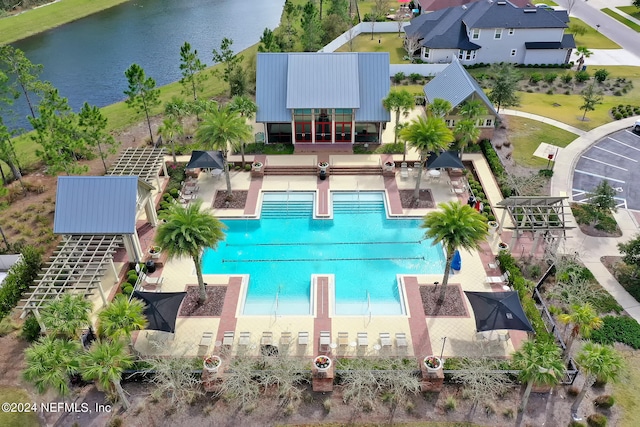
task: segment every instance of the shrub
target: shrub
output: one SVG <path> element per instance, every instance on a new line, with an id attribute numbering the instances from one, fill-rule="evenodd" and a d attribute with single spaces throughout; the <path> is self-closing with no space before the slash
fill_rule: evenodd
<path id="1" fill-rule="evenodd" d="M 614 114 L 614 118 L 617 120 L 618 120 L 622 119 L 623 115 L 621 113 L 617 112 Z"/>
<path id="2" fill-rule="evenodd" d="M 606 316 L 602 319 L 603 323 L 602 328 L 592 331 L 591 338 L 593 341 L 603 344 L 611 344 L 618 342 L 628 345 L 635 349 L 640 349 L 640 325 L 634 318 L 623 316 Z"/>
<path id="3" fill-rule="evenodd" d="M 614 405 L 615 401 L 613 396 L 609 395 L 602 395 L 597 397 L 594 400 L 594 405 L 597 407 L 605 409 L 611 408 Z"/>
<path id="4" fill-rule="evenodd" d="M 530 83 L 535 85 L 543 79 L 543 75 L 542 74 L 538 72 L 535 72 L 530 75 L 529 80 Z"/>
<path id="5" fill-rule="evenodd" d="M 173 188 L 168 191 L 168 192 L 170 196 L 174 199 L 178 199 L 179 197 L 179 191 L 177 188 Z"/>
<path id="6" fill-rule="evenodd" d="M 27 340 L 29 342 L 34 342 L 40 337 L 41 333 L 41 329 L 39 323 L 34 315 L 29 315 L 26 319 L 22 327 L 21 335 L 23 339 Z"/>
<path id="7" fill-rule="evenodd" d="M 550 84 L 554 83 L 558 76 L 558 74 L 556 73 L 545 73 L 543 78 L 546 83 Z"/>
<path id="8" fill-rule="evenodd" d="M 411 73 L 409 76 L 410 81 L 415 84 L 416 83 L 420 82 L 422 79 L 422 75 L 418 73 Z"/>
<path id="9" fill-rule="evenodd" d="M 453 396 L 449 396 L 446 400 L 444 406 L 445 410 L 448 412 L 454 411 L 455 410 L 457 406 L 457 402 L 455 398 Z"/>
<path id="10" fill-rule="evenodd" d="M 561 80 L 566 84 L 568 84 L 572 81 L 573 77 L 570 73 L 566 73 L 561 76 Z"/>
<path id="11" fill-rule="evenodd" d="M 505 178 L 507 174 L 500 159 L 494 149 L 489 140 L 481 140 L 480 146 L 494 175 L 499 183 L 501 192 L 502 192 L 504 197 L 509 197 L 515 192 L 506 182 Z"/>
<path id="12" fill-rule="evenodd" d="M 594 76 L 597 82 L 602 83 L 606 80 L 609 75 L 609 72 L 605 69 L 599 69 L 595 71 Z"/>
<path id="13" fill-rule="evenodd" d="M 0 288 L 0 318 L 8 315 L 21 298 L 23 293 L 29 288 L 40 272 L 42 261 L 40 250 L 32 246 L 25 246 L 22 251 L 22 259 L 12 267 L 4 280 L 2 288 Z"/>
<path id="14" fill-rule="evenodd" d="M 607 417 L 602 414 L 597 413 L 589 416 L 588 415 L 587 422 L 588 426 L 593 427 L 605 427 L 607 424 Z"/>
<path id="15" fill-rule="evenodd" d="M 393 77 L 393 79 L 396 84 L 400 84 L 405 78 L 406 77 L 404 73 L 402 72 L 397 72 Z"/>
<path id="16" fill-rule="evenodd" d="M 547 95 L 552 95 L 554 94 L 554 90 L 552 89 L 548 89 L 546 92 Z"/>
<path id="17" fill-rule="evenodd" d="M 613 92 L 613 95 L 616 96 L 621 96 L 623 95 L 622 91 L 618 90 L 617 90 Z"/>
<path id="18" fill-rule="evenodd" d="M 122 290 L 124 294 L 129 295 L 131 295 L 132 294 L 134 289 L 132 285 L 128 284 L 125 286 L 124 286 Z"/>
<path id="19" fill-rule="evenodd" d="M 4 336 L 9 334 L 18 328 L 18 326 L 12 321 L 11 317 L 7 316 L 0 320 L 0 337 Z"/>
<path id="20" fill-rule="evenodd" d="M 550 178 L 553 176 L 553 170 L 551 169 L 542 169 L 538 171 L 538 175 L 545 177 Z"/>
<path id="21" fill-rule="evenodd" d="M 590 79 L 590 74 L 586 71 L 579 71 L 575 72 L 575 80 L 580 83 L 582 83 Z"/>

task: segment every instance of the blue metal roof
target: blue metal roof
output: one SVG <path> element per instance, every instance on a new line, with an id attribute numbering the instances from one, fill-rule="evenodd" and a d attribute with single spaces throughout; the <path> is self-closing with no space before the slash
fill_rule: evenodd
<path id="1" fill-rule="evenodd" d="M 291 122 L 292 118 L 291 112 L 286 108 L 287 86 L 287 73 L 288 55 L 275 53 L 258 53 L 256 65 L 257 74 L 256 79 L 256 101 L 258 108 L 256 116 L 256 122 Z"/>
<path id="2" fill-rule="evenodd" d="M 360 97 L 360 107 L 355 114 L 355 120 L 358 122 L 389 122 L 391 119 L 390 112 L 384 109 L 382 101 L 389 93 L 390 89 L 390 84 L 389 67 L 390 59 L 388 51 L 381 53 L 360 53 L 358 56 L 360 75 L 359 87 Z"/>
<path id="3" fill-rule="evenodd" d="M 360 108 L 359 89 L 358 53 L 300 53 L 295 55 L 289 55 L 287 75 L 287 96 L 286 107 L 290 109 L 301 108 Z"/>
<path id="4" fill-rule="evenodd" d="M 58 178 L 54 223 L 54 234 L 86 234 L 97 235 L 130 234 L 135 233 L 138 180 L 137 176 L 62 176 Z"/>
<path id="5" fill-rule="evenodd" d="M 442 71 L 435 76 L 431 81 L 424 86 L 424 92 L 428 103 L 430 103 L 437 98 L 443 99 L 449 101 L 454 108 L 462 103 L 475 93 L 484 103 L 489 112 L 498 117 L 498 114 L 493 105 L 477 82 L 465 69 L 458 59 L 454 57 L 453 62 Z"/>
<path id="6" fill-rule="evenodd" d="M 356 121 L 390 121 L 390 115 L 382 106 L 381 101 L 388 93 L 390 85 L 389 66 L 389 56 L 388 52 L 371 53 L 257 53 L 256 100 L 258 108 L 256 122 L 290 122 L 292 118 L 291 108 L 356 108 Z"/>

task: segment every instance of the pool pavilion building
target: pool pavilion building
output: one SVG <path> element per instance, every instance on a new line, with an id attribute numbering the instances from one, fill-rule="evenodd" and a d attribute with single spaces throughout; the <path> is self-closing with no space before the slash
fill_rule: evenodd
<path id="1" fill-rule="evenodd" d="M 383 108 L 382 101 L 388 94 L 390 88 L 389 65 L 389 54 L 385 52 L 380 53 L 361 52 L 357 53 L 258 53 L 257 60 L 256 99 L 258 108 L 256 122 L 264 124 L 265 142 L 293 144 L 296 152 L 321 152 L 326 150 L 351 153 L 354 144 L 380 144 L 384 126 L 390 121 L 390 113 Z"/>

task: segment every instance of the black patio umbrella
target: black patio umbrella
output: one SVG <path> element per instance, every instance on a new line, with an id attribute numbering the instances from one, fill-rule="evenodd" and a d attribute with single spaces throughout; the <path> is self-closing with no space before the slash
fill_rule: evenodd
<path id="1" fill-rule="evenodd" d="M 190 160 L 186 167 L 188 169 L 193 169 L 197 168 L 204 169 L 223 169 L 223 159 L 221 151 L 196 151 L 198 150 L 192 152 L 192 155 Z"/>
<path id="2" fill-rule="evenodd" d="M 146 307 L 143 314 L 145 315 L 148 321 L 148 325 L 146 329 L 162 331 L 173 333 L 175 332 L 175 325 L 178 312 L 183 299 L 186 295 L 186 292 L 163 293 L 134 291 L 133 297 L 141 300 L 145 303 Z"/>
<path id="3" fill-rule="evenodd" d="M 474 292 L 464 291 L 467 297 L 472 306 L 476 322 L 476 329 L 478 332 L 502 329 L 522 330 L 531 332 L 533 329 L 523 310 L 517 291 L 497 292 Z"/>
<path id="4" fill-rule="evenodd" d="M 449 168 L 464 169 L 464 166 L 459 156 L 459 152 L 455 151 L 445 151 L 439 154 L 430 151 L 429 155 L 426 165 L 427 169 L 445 168 Z"/>

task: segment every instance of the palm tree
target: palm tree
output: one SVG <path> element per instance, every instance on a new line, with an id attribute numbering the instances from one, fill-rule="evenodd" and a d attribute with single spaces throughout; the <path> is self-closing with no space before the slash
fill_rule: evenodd
<path id="1" fill-rule="evenodd" d="M 576 362 L 586 376 L 583 386 L 571 407 L 572 416 L 574 420 L 578 419 L 577 413 L 580 405 L 588 389 L 595 383 L 596 379 L 600 379 L 606 381 L 617 381 L 620 377 L 624 369 L 624 361 L 621 355 L 612 347 L 588 341 L 583 347 L 576 357 Z"/>
<path id="2" fill-rule="evenodd" d="M 443 118 L 452 110 L 452 106 L 450 102 L 446 100 L 439 98 L 435 98 L 432 103 L 429 103 L 427 111 L 434 117 L 438 117 Z"/>
<path id="3" fill-rule="evenodd" d="M 171 117 L 167 117 L 163 119 L 162 125 L 158 129 L 158 133 L 169 143 L 171 147 L 171 151 L 174 163 L 177 163 L 175 148 L 175 138 L 180 136 L 184 133 L 184 129 L 180 123 L 176 118 Z"/>
<path id="4" fill-rule="evenodd" d="M 560 380 L 564 371 L 560 348 L 556 346 L 554 342 L 544 342 L 526 341 L 522 347 L 518 351 L 513 354 L 513 359 L 514 367 L 520 370 L 520 380 L 527 383 L 520 407 L 521 412 L 525 410 L 534 383 L 555 386 Z"/>
<path id="5" fill-rule="evenodd" d="M 246 96 L 242 95 L 243 96 L 234 96 L 228 105 L 234 111 L 239 112 L 241 116 L 246 118 L 252 120 L 255 115 L 257 111 L 257 106 L 251 99 Z M 242 167 L 245 168 L 245 141 L 241 141 L 240 146 L 242 162 Z"/>
<path id="6" fill-rule="evenodd" d="M 55 336 L 59 336 L 63 338 L 70 339 L 77 338 L 77 331 L 90 325 L 90 315 L 92 308 L 92 303 L 80 295 L 74 295 L 66 293 L 60 298 L 49 303 L 41 312 L 41 320 L 47 331 L 51 332 Z"/>
<path id="7" fill-rule="evenodd" d="M 591 56 L 593 52 L 588 49 L 587 47 L 583 46 L 579 46 L 576 50 L 575 54 L 580 56 L 577 62 L 577 71 L 580 71 L 585 59 Z"/>
<path id="8" fill-rule="evenodd" d="M 482 114 L 486 113 L 486 109 L 481 101 L 476 99 L 471 99 L 464 102 L 459 108 L 458 112 L 463 118 L 475 121 Z"/>
<path id="9" fill-rule="evenodd" d="M 113 385 L 126 410 L 130 405 L 120 382 L 123 371 L 128 368 L 133 364 L 133 357 L 129 354 L 124 342 L 120 341 L 99 340 L 93 343 L 89 351 L 82 355 L 81 360 L 80 371 L 84 379 L 89 380 L 97 380 L 100 385 L 104 390 L 109 390 Z"/>
<path id="10" fill-rule="evenodd" d="M 79 342 L 74 340 L 65 340 L 51 336 L 42 337 L 37 343 L 25 350 L 25 356 L 27 368 L 23 372 L 23 378 L 34 385 L 39 393 L 43 393 L 50 389 L 54 389 L 63 397 L 69 394 L 69 376 L 77 372 L 79 367 L 78 359 L 79 361 L 80 346 Z"/>
<path id="11" fill-rule="evenodd" d="M 440 305 L 444 300 L 454 253 L 456 249 L 464 249 L 468 250 L 479 249 L 479 244 L 488 236 L 488 225 L 484 216 L 468 205 L 453 201 L 446 203 L 439 203 L 438 210 L 431 212 L 425 216 L 421 228 L 426 229 L 424 237 L 432 240 L 434 245 L 440 243 L 444 246 L 446 257 L 445 270 L 438 301 Z"/>
<path id="12" fill-rule="evenodd" d="M 454 129 L 454 133 L 458 139 L 460 147 L 460 156 L 462 156 L 465 148 L 471 143 L 476 143 L 480 135 L 480 129 L 476 125 L 476 121 L 469 119 L 462 119 L 457 122 Z"/>
<path id="13" fill-rule="evenodd" d="M 447 127 L 443 119 L 436 117 L 418 117 L 407 126 L 401 130 L 401 137 L 420 153 L 420 164 L 413 198 L 419 200 L 420 187 L 423 169 L 423 160 L 425 160 L 428 152 L 446 149 L 453 140 L 453 133 Z"/>
<path id="14" fill-rule="evenodd" d="M 134 298 L 130 300 L 124 294 L 120 294 L 115 297 L 113 301 L 98 314 L 98 337 L 106 337 L 113 340 L 118 340 L 125 337 L 129 340 L 133 331 L 145 329 L 148 323 L 144 313 L 145 305 L 141 300 Z"/>
<path id="15" fill-rule="evenodd" d="M 194 263 L 199 285 L 199 302 L 203 304 L 207 297 L 202 274 L 202 253 L 205 248 L 216 248 L 219 242 L 226 238 L 223 230 L 227 227 L 215 217 L 209 213 L 201 210 L 201 200 L 185 206 L 178 204 L 173 204 L 168 208 L 164 217 L 165 222 L 159 225 L 157 231 L 155 239 L 156 244 L 166 249 L 169 259 L 186 256 L 191 257 Z"/>
<path id="16" fill-rule="evenodd" d="M 598 329 L 602 326 L 603 322 L 597 315 L 596 311 L 590 303 L 586 303 L 582 305 L 572 305 L 572 311 L 568 314 L 561 314 L 557 317 L 561 322 L 567 325 L 571 324 L 572 326 L 570 334 L 567 340 L 564 356 L 570 356 L 570 351 L 576 337 L 580 335 L 585 338 L 588 338 L 594 329 Z"/>
<path id="17" fill-rule="evenodd" d="M 409 114 L 410 110 L 415 106 L 415 98 L 405 89 L 397 91 L 390 91 L 388 95 L 382 102 L 385 109 L 390 112 L 395 112 L 394 140 L 394 144 L 397 144 L 400 120 L 401 113 L 406 118 Z M 402 161 L 405 162 L 406 152 L 406 142 L 405 142 Z"/>
<path id="18" fill-rule="evenodd" d="M 208 149 L 218 150 L 222 152 L 223 162 L 227 186 L 227 196 L 231 198 L 232 194 L 230 176 L 227 164 L 227 157 L 229 146 L 235 148 L 239 146 L 242 141 L 250 140 L 252 133 L 252 128 L 246 122 L 245 118 L 241 116 L 239 112 L 233 110 L 228 106 L 213 109 L 205 115 L 203 121 L 199 126 L 196 132 L 196 138 L 198 142 Z"/>

